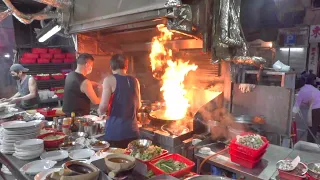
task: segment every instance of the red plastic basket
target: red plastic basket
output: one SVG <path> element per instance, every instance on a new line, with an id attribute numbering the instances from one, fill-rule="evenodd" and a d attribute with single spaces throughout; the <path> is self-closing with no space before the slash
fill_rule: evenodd
<path id="1" fill-rule="evenodd" d="M 279 176 L 281 179 L 290 180 L 303 180 L 307 177 L 304 175 L 305 176 L 300 176 L 292 174 L 288 172 L 284 171 L 278 169 L 279 175 Z"/>
<path id="2" fill-rule="evenodd" d="M 63 59 L 52 59 L 51 62 L 53 63 L 60 64 L 58 63 L 63 63 Z"/>
<path id="3" fill-rule="evenodd" d="M 52 116 L 56 114 L 56 110 L 48 110 L 40 108 L 41 109 L 37 109 L 37 113 L 38 112 L 43 115 L 46 116 Z"/>
<path id="4" fill-rule="evenodd" d="M 54 87 L 49 89 L 52 91 L 56 91 L 62 89 L 64 89 L 64 87 Z"/>
<path id="5" fill-rule="evenodd" d="M 237 149 L 232 148 L 232 145 L 230 145 L 229 148 L 229 153 L 231 153 L 239 157 L 253 161 L 255 161 L 259 159 L 259 158 L 265 154 L 266 150 L 262 151 L 257 154 L 255 154 L 255 156 L 248 155 L 236 150 Z"/>
<path id="6" fill-rule="evenodd" d="M 48 52 L 48 49 L 46 48 L 32 48 L 32 53 L 38 54 L 37 53 L 39 54 L 46 53 Z"/>
<path id="7" fill-rule="evenodd" d="M 33 53 L 24 53 L 22 56 L 23 58 L 36 59 L 39 57 L 39 54 Z"/>
<path id="8" fill-rule="evenodd" d="M 141 162 L 145 163 L 146 164 L 155 159 L 157 159 L 168 154 L 168 150 L 162 149 L 162 153 L 158 156 L 155 157 L 155 158 L 148 160 L 144 161 L 146 160 L 142 160 L 138 158 L 135 158 Z M 124 153 L 130 155 L 130 151 L 127 151 Z"/>
<path id="9" fill-rule="evenodd" d="M 306 175 L 308 178 L 308 180 L 319 180 L 319 178 L 316 178 L 312 176 L 308 173 Z"/>
<path id="10" fill-rule="evenodd" d="M 40 58 L 52 59 L 51 58 L 53 57 L 52 54 L 46 53 L 44 54 L 40 54 Z"/>
<path id="11" fill-rule="evenodd" d="M 168 160 L 169 159 L 173 159 L 173 160 L 182 162 L 186 164 L 188 166 L 185 168 L 180 170 L 169 174 L 170 175 L 176 177 L 181 177 L 184 175 L 189 173 L 195 165 L 195 163 L 188 159 L 184 157 L 179 154 L 170 154 L 163 156 L 159 158 L 153 160 L 149 162 L 151 170 L 157 175 L 162 174 L 168 174 L 160 169 L 154 165 L 155 163 L 162 159 Z"/>
<path id="12" fill-rule="evenodd" d="M 269 145 L 269 141 L 265 137 L 261 136 L 262 140 L 266 143 L 263 145 L 258 149 L 253 149 L 249 147 L 241 145 L 241 144 L 236 143 L 236 138 L 233 138 L 231 141 L 230 145 L 232 148 L 233 149 L 238 151 L 242 153 L 250 156 L 255 157 L 259 156 L 259 154 L 265 150 L 266 150 Z M 254 133 L 250 133 L 246 132 L 247 133 L 242 133 L 241 136 L 252 134 Z"/>
<path id="13" fill-rule="evenodd" d="M 35 80 L 40 80 L 39 77 L 40 76 L 35 75 L 33 76 Z"/>
<path id="14" fill-rule="evenodd" d="M 50 54 L 61 54 L 62 53 L 62 49 L 60 48 L 50 48 L 49 51 Z"/>
<path id="15" fill-rule="evenodd" d="M 63 98 L 64 94 L 65 93 L 54 93 L 56 94 L 58 98 Z"/>
<path id="16" fill-rule="evenodd" d="M 64 77 L 66 76 L 62 74 L 60 75 L 51 75 L 53 79 L 58 80 L 66 78 Z"/>
<path id="17" fill-rule="evenodd" d="M 53 54 L 54 58 L 57 59 L 64 59 L 65 58 L 65 54 L 59 53 L 61 54 Z"/>
<path id="18" fill-rule="evenodd" d="M 44 58 L 38 58 L 37 60 L 38 64 L 46 64 L 50 63 L 50 59 Z"/>
<path id="19" fill-rule="evenodd" d="M 65 58 L 64 61 L 64 63 L 71 63 L 75 62 L 75 59 L 73 58 Z"/>
<path id="20" fill-rule="evenodd" d="M 250 161 L 252 160 L 245 159 L 241 157 L 235 156 L 237 155 L 232 154 L 229 152 L 230 153 L 230 157 L 231 161 L 235 163 L 240 165 L 241 166 L 252 169 L 260 162 L 262 156 L 256 160 L 254 161 Z"/>
<path id="21" fill-rule="evenodd" d="M 66 54 L 66 58 L 71 58 L 75 59 L 76 55 L 75 57 L 75 54 L 71 53 L 66 53 L 65 56 Z"/>
<path id="22" fill-rule="evenodd" d="M 26 58 L 22 58 L 24 57 L 20 58 L 20 63 L 23 64 L 35 64 L 36 63 L 36 59 Z"/>
<path id="23" fill-rule="evenodd" d="M 37 79 L 40 80 L 50 80 L 50 75 L 46 76 L 38 76 L 37 74 Z"/>

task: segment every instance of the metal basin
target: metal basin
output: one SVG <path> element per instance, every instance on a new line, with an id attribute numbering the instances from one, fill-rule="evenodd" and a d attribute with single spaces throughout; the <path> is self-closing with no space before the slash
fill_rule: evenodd
<path id="1" fill-rule="evenodd" d="M 152 146 L 152 142 L 151 140 L 143 139 L 140 139 L 132 141 L 128 144 L 128 149 L 131 150 L 143 150 L 147 149 L 151 144 Z"/>

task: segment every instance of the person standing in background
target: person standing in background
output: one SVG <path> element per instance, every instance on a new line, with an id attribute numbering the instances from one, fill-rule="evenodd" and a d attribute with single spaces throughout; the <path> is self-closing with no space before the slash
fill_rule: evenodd
<path id="1" fill-rule="evenodd" d="M 63 108 L 63 112 L 69 117 L 73 111 L 77 116 L 90 115 L 90 107 L 91 103 L 94 104 L 100 104 L 100 99 L 94 91 L 94 87 L 101 87 L 101 85 L 95 82 L 88 80 L 86 76 L 91 73 L 93 68 L 94 60 L 93 56 L 85 53 L 86 54 L 80 54 L 77 60 L 77 67 L 75 71 L 69 73 L 66 78 L 64 90 Z"/>
<path id="2" fill-rule="evenodd" d="M 112 146 L 122 148 L 126 148 L 129 142 L 139 137 L 139 131 L 137 123 L 137 112 L 141 105 L 140 85 L 138 80 L 131 76 L 127 75 L 128 62 L 123 55 L 117 54 L 111 57 L 110 64 L 112 70 L 112 74 L 106 77 L 103 82 L 103 89 L 101 102 L 99 106 L 98 112 L 100 115 L 104 115 L 108 112 L 108 117 L 106 122 L 105 135 L 104 139 L 109 142 Z"/>
<path id="3" fill-rule="evenodd" d="M 304 104 L 308 106 L 309 106 L 311 112 L 312 122 L 310 123 L 309 124 L 311 131 L 314 136 L 316 136 L 318 131 L 319 131 L 320 121 L 320 92 L 318 89 L 311 85 L 305 83 L 305 79 L 301 78 L 296 80 L 295 84 L 295 88 L 298 93 L 297 97 L 296 98 L 295 104 L 293 108 L 293 117 L 295 117 L 297 113 L 299 113 L 301 105 Z M 312 142 L 314 143 L 315 141 L 313 137 L 309 131 L 308 132 L 308 136 L 307 138 L 308 142 Z"/>

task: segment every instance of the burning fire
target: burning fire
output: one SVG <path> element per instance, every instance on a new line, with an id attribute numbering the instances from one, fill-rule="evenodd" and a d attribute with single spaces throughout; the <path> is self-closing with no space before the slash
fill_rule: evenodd
<path id="1" fill-rule="evenodd" d="M 154 77 L 159 78 L 164 82 L 160 90 L 163 94 L 166 106 L 166 108 L 164 116 L 169 119 L 182 119 L 186 115 L 189 105 L 188 98 L 186 97 L 187 91 L 184 87 L 184 80 L 189 71 L 195 71 L 197 68 L 197 66 L 186 61 L 181 60 L 173 61 L 172 58 L 172 49 L 165 47 L 167 41 L 171 40 L 173 33 L 168 30 L 163 24 L 157 26 L 158 30 L 162 33 L 160 35 L 153 38 L 152 45 L 152 49 L 150 55 L 151 66 L 153 73 Z"/>

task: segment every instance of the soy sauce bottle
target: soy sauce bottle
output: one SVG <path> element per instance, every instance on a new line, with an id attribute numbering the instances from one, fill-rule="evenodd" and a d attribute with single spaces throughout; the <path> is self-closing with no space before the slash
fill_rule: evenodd
<path id="1" fill-rule="evenodd" d="M 79 128 L 76 124 L 75 121 L 75 114 L 73 111 L 71 114 L 71 120 L 70 131 L 73 132 L 78 132 Z"/>

